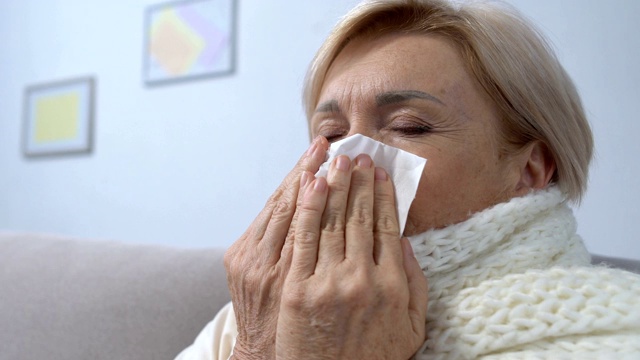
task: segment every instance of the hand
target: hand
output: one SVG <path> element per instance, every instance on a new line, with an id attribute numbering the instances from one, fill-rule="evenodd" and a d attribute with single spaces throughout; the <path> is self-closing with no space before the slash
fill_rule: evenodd
<path id="1" fill-rule="evenodd" d="M 242 236 L 225 252 L 224 261 L 227 272 L 227 280 L 230 291 L 238 328 L 238 335 L 233 352 L 235 359 L 262 359 L 275 357 L 275 338 L 278 312 L 283 283 L 290 265 L 295 225 L 296 212 L 301 183 L 304 178 L 312 175 L 325 160 L 328 143 L 324 137 L 317 137 L 308 150 L 270 198 L 264 208 Z"/>
<path id="2" fill-rule="evenodd" d="M 369 156 L 359 155 L 354 164 L 345 156 L 340 156 L 331 164 L 328 179 L 318 178 L 306 186 L 298 215 L 291 267 L 284 284 L 277 327 L 276 354 L 277 359 L 409 359 L 425 341 L 425 325 L 427 301 L 427 282 L 406 238 L 400 238 L 392 183 L 383 169 L 374 167 Z"/>

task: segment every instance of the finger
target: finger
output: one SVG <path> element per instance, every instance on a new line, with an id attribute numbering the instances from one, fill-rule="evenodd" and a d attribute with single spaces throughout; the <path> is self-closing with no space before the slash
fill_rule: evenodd
<path id="1" fill-rule="evenodd" d="M 321 177 L 311 182 L 304 194 L 296 226 L 296 236 L 293 248 L 291 267 L 287 278 L 297 282 L 303 281 L 313 275 L 315 271 L 317 260 L 320 235 L 320 227 L 322 216 L 326 203 L 328 190 L 328 186 L 325 178 Z"/>
<path id="2" fill-rule="evenodd" d="M 394 266 L 399 269 L 402 267 L 402 247 L 400 243 L 400 233 L 395 200 L 393 185 L 384 169 L 376 167 L 374 178 L 375 178 L 374 185 L 375 192 L 374 201 L 374 259 L 377 264 L 388 266 Z"/>
<path id="3" fill-rule="evenodd" d="M 325 138 L 319 136 L 312 142 L 306 152 L 300 158 L 295 166 L 267 201 L 263 209 L 254 220 L 249 229 L 250 233 L 250 238 L 259 240 L 263 238 L 268 224 L 274 210 L 278 203 L 282 199 L 284 192 L 296 182 L 302 171 L 307 170 L 315 173 L 326 156 L 327 142 Z M 313 170 L 308 170 L 309 168 L 313 168 L 316 163 L 319 165 Z"/>
<path id="4" fill-rule="evenodd" d="M 351 160 L 346 155 L 341 155 L 336 158 L 330 167 L 327 180 L 329 188 L 327 203 L 323 214 L 321 228 L 321 240 L 319 245 L 318 264 L 318 268 L 330 267 L 334 266 L 344 260 L 345 250 L 345 216 L 347 207 L 351 177 Z"/>
<path id="5" fill-rule="evenodd" d="M 408 309 L 414 332 L 423 336 L 425 331 L 424 324 L 425 322 L 428 303 L 428 285 L 427 280 L 413 252 L 412 246 L 407 238 L 401 238 L 403 253 L 404 268 L 407 278 L 410 296 Z"/>
<path id="6" fill-rule="evenodd" d="M 367 155 L 362 154 L 355 158 L 355 164 L 352 174 L 346 216 L 346 233 L 345 258 L 349 258 L 353 259 L 357 262 L 364 261 L 369 261 L 373 262 L 373 231 L 374 179 L 374 171 L 372 159 Z"/>
<path id="7" fill-rule="evenodd" d="M 310 182 L 315 179 L 314 175 L 307 171 L 303 171 L 300 182 L 296 203 L 296 208 L 283 246 L 279 258 L 273 260 L 282 266 L 285 270 L 285 277 L 290 265 L 295 235 L 295 228 L 297 223 L 297 219 L 299 215 L 299 209 L 301 208 L 303 196 Z"/>
<path id="8" fill-rule="evenodd" d="M 303 155 L 297 164 L 270 198 L 265 208 L 266 212 L 259 215 L 259 219 L 256 220 L 256 229 L 253 236 L 259 243 L 257 244 L 261 253 L 265 254 L 267 261 L 272 263 L 279 258 L 285 240 L 295 211 L 298 192 L 301 174 L 305 171 L 315 173 L 325 159 L 328 144 L 324 137 L 317 137 L 305 155 Z"/>

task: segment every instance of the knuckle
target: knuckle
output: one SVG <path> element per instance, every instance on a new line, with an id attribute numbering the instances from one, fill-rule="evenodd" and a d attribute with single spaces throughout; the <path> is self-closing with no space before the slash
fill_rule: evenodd
<path id="1" fill-rule="evenodd" d="M 247 274 L 247 282 L 252 285 L 260 286 L 260 288 L 270 287 L 274 283 L 278 280 L 278 276 L 277 272 L 271 271 L 260 271 L 256 269 L 258 271 L 252 271 Z"/>
<path id="2" fill-rule="evenodd" d="M 288 308 L 296 311 L 300 311 L 305 308 L 306 300 L 306 293 L 301 289 L 297 287 L 294 288 L 288 287 L 282 295 L 281 300 L 282 305 Z"/>
<path id="3" fill-rule="evenodd" d="M 313 215 L 317 216 L 321 215 L 324 209 L 321 204 L 321 203 L 309 199 L 306 200 L 308 201 L 303 201 L 300 205 L 300 210 L 304 212 L 305 214 L 309 215 Z"/>
<path id="4" fill-rule="evenodd" d="M 389 235 L 398 236 L 399 232 L 399 228 L 395 214 L 392 214 L 388 212 L 380 212 L 377 217 L 375 224 L 374 230 L 379 234 L 384 235 Z"/>
<path id="5" fill-rule="evenodd" d="M 272 213 L 272 218 L 276 220 L 279 220 L 290 217 L 291 213 L 293 212 L 294 208 L 288 201 L 284 200 L 280 199 L 282 200 L 276 202 Z"/>
<path id="6" fill-rule="evenodd" d="M 343 213 L 339 213 L 336 211 L 328 211 L 326 214 L 326 218 L 323 224 L 322 223 L 323 232 L 332 233 L 343 233 L 344 231 L 345 218 Z"/>
<path id="7" fill-rule="evenodd" d="M 329 245 L 329 241 L 335 245 L 335 250 L 339 250 L 338 247 L 344 248 L 344 241 L 346 238 L 346 232 L 342 229 L 338 229 L 334 230 L 330 229 L 322 229 L 320 237 L 324 240 L 327 239 L 327 245 Z M 334 247 L 328 247 L 326 248 L 334 250 Z"/>
<path id="8" fill-rule="evenodd" d="M 328 289 L 326 289 L 320 293 L 314 294 L 313 298 L 309 302 L 310 306 L 315 309 L 327 309 L 336 308 L 338 305 L 339 297 L 335 297 L 335 289 L 332 287 L 330 292 Z"/>
<path id="9" fill-rule="evenodd" d="M 237 256 L 237 252 L 234 244 L 224 253 L 223 260 L 224 266 L 227 271 L 228 271 L 232 270 L 236 262 Z"/>
<path id="10" fill-rule="evenodd" d="M 286 181 L 285 179 L 285 183 L 281 184 L 279 188 L 275 190 L 273 194 L 269 197 L 265 205 L 266 208 L 270 208 L 275 207 L 275 206 L 279 201 L 284 191 L 283 189 L 285 185 Z"/>
<path id="11" fill-rule="evenodd" d="M 349 183 L 347 183 L 343 181 L 331 181 L 330 184 L 331 191 L 337 194 L 344 194 L 348 193 L 349 189 Z"/>
<path id="12" fill-rule="evenodd" d="M 391 205 L 395 202 L 395 198 L 393 194 L 392 193 L 376 191 L 375 197 L 375 201 L 378 203 L 386 205 Z"/>
<path id="13" fill-rule="evenodd" d="M 349 218 L 349 222 L 353 224 L 361 226 L 367 228 L 372 228 L 373 224 L 373 217 L 370 210 L 364 207 L 360 204 L 356 203 L 352 209 Z"/>
<path id="14" fill-rule="evenodd" d="M 353 274 L 355 276 L 341 283 L 338 299 L 347 306 L 354 309 L 366 307 L 370 306 L 375 298 L 374 293 L 369 281 L 370 277 L 365 271 L 360 271 L 356 270 Z"/>
<path id="15" fill-rule="evenodd" d="M 356 283 L 352 283 L 347 286 L 343 290 L 341 294 L 340 298 L 345 305 L 352 309 L 358 309 L 370 307 L 375 297 L 372 294 L 369 288 L 363 284 Z"/>
<path id="16" fill-rule="evenodd" d="M 237 276 L 241 276 L 242 274 L 246 273 L 249 268 L 250 267 L 246 266 L 244 256 L 234 251 L 227 251 L 224 255 L 223 259 L 224 267 L 227 272 L 227 275 L 233 277 Z"/>
<path id="17" fill-rule="evenodd" d="M 388 280 L 383 282 L 378 286 L 379 290 L 382 294 L 397 295 L 402 295 L 406 290 L 401 284 L 402 280 L 400 279 L 396 279 L 392 280 Z M 399 297 L 397 296 L 391 296 L 394 297 Z"/>
<path id="18" fill-rule="evenodd" d="M 317 232 L 307 229 L 302 229 L 297 231 L 295 237 L 295 244 L 299 247 L 307 248 L 308 247 L 315 246 L 318 238 Z"/>
<path id="19" fill-rule="evenodd" d="M 245 293 L 251 293 L 269 298 L 271 298 L 274 293 L 279 293 L 279 285 L 282 281 L 282 274 L 277 271 L 264 271 L 264 269 L 251 268 L 244 271 L 244 272 L 234 277 L 234 279 L 238 287 Z"/>
<path id="20" fill-rule="evenodd" d="M 351 181 L 350 185 L 351 189 L 370 186 L 372 183 L 368 178 L 359 172 L 354 172 Z"/>

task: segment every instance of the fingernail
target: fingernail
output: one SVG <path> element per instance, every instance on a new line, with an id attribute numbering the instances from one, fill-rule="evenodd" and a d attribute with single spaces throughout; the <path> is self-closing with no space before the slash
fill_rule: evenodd
<path id="1" fill-rule="evenodd" d="M 365 155 L 359 155 L 356 162 L 359 167 L 366 168 L 370 168 L 372 165 L 372 161 L 369 156 Z"/>
<path id="2" fill-rule="evenodd" d="M 385 170 L 379 167 L 376 167 L 375 170 L 375 180 L 380 181 L 386 181 L 387 179 L 387 174 Z"/>
<path id="3" fill-rule="evenodd" d="M 318 144 L 327 145 L 328 143 L 328 142 L 324 136 L 320 135 L 318 135 L 315 140 Z"/>
<path id="4" fill-rule="evenodd" d="M 309 180 L 309 175 L 306 171 L 302 173 L 300 183 L 300 185 L 303 189 L 308 184 Z"/>
<path id="5" fill-rule="evenodd" d="M 348 171 L 350 167 L 351 161 L 345 156 L 339 156 L 336 161 L 336 168 L 339 170 L 344 171 Z"/>
<path id="6" fill-rule="evenodd" d="M 323 192 L 326 190 L 327 186 L 326 180 L 322 177 L 319 177 L 316 181 L 314 185 L 314 190 L 319 192 Z"/>

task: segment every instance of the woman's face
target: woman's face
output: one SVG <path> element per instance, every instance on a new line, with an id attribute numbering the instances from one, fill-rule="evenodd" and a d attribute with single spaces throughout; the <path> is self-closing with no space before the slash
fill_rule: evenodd
<path id="1" fill-rule="evenodd" d="M 347 45 L 332 64 L 321 90 L 319 101 L 310 123 L 312 136 L 323 135 L 331 142 L 359 133 L 428 159 L 418 190 L 416 198 L 411 207 L 405 232 L 407 236 L 465 220 L 473 213 L 516 196 L 516 188 L 521 172 L 515 161 L 499 153 L 498 114 L 490 99 L 467 70 L 457 49 L 445 39 L 437 36 L 394 34 L 375 39 L 356 39 Z"/>

